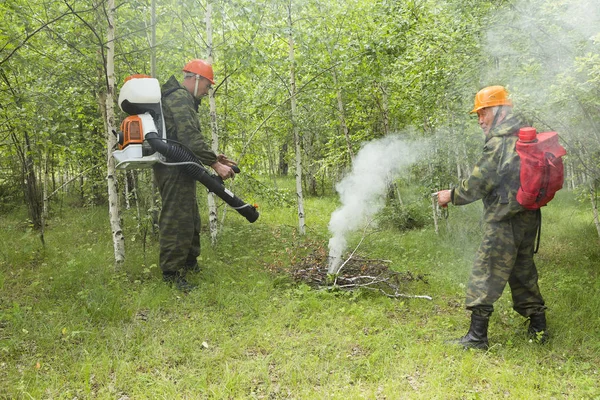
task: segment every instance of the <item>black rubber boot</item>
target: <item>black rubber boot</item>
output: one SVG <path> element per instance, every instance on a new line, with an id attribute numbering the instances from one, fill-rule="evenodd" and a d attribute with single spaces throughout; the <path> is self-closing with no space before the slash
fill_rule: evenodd
<path id="1" fill-rule="evenodd" d="M 468 333 L 461 338 L 450 341 L 450 343 L 462 346 L 466 349 L 470 348 L 487 350 L 489 346 L 487 334 L 489 322 L 489 317 L 484 317 L 475 315 L 471 315 L 471 324 Z"/>
<path id="2" fill-rule="evenodd" d="M 530 321 L 528 329 L 528 335 L 535 341 L 542 344 L 548 342 L 549 336 L 547 329 L 546 318 L 544 311 L 540 313 L 532 314 L 530 317 Z"/>
<path id="3" fill-rule="evenodd" d="M 194 284 L 187 281 L 184 276 L 179 273 L 163 273 L 163 281 L 181 291 L 186 293 L 191 291 L 198 287 Z"/>
<path id="4" fill-rule="evenodd" d="M 197 261 L 197 257 L 188 254 L 188 256 L 184 266 L 184 272 L 195 273 L 201 272 L 200 271 L 200 266 L 199 266 Z"/>
<path id="5" fill-rule="evenodd" d="M 193 262 L 195 263 L 186 264 L 184 268 L 186 272 L 193 273 L 198 273 L 202 270 L 201 269 L 197 262 Z"/>

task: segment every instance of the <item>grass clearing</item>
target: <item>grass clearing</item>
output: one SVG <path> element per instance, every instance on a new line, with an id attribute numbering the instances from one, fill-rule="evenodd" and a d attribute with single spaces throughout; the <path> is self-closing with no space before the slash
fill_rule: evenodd
<path id="1" fill-rule="evenodd" d="M 540 253 L 536 256 L 542 291 L 549 307 L 548 317 L 552 338 L 545 347 L 528 342 L 524 320 L 511 309 L 509 290 L 502 296 L 490 323 L 490 351 L 466 351 L 446 345 L 443 341 L 463 335 L 469 324 L 463 305 L 465 285 L 479 237 L 480 206 L 452 207 L 437 236 L 431 224 L 419 230 L 372 229 L 357 252 L 363 257 L 391 260 L 393 269 L 427 275 L 428 284 L 418 281 L 406 283 L 406 294 L 429 294 L 434 300 L 391 299 L 369 292 L 323 292 L 293 282 L 283 271 L 317 246 L 327 246 L 327 222 L 338 201 L 334 198 L 307 198 L 306 207 L 308 231 L 306 237 L 297 236 L 295 208 L 263 205 L 259 221 L 252 225 L 230 210 L 217 247 L 211 248 L 205 233 L 202 238 L 201 272 L 191 278 L 200 288 L 186 296 L 162 284 L 157 266 L 157 243 L 150 237 L 144 247 L 131 216 L 126 213 L 127 261 L 120 271 L 113 271 L 110 234 L 105 207 L 66 210 L 50 219 L 44 248 L 27 226 L 23 210 L 0 218 L 0 291 L 0 398 L 115 398 L 120 399 L 165 398 L 339 398 L 482 399 L 486 398 L 569 399 L 600 399 L 600 344 L 597 333 L 600 328 L 599 244 L 588 208 L 575 202 L 569 193 L 562 193 L 545 211 Z M 360 232 L 350 239 L 350 248 L 360 241 Z"/>

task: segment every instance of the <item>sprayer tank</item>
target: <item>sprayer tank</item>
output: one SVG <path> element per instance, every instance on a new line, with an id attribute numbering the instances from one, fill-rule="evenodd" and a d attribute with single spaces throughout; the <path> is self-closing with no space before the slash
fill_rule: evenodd
<path id="1" fill-rule="evenodd" d="M 161 93 L 160 89 L 160 85 L 157 79 L 153 78 L 138 78 L 128 80 L 124 83 L 120 91 L 118 102 L 120 109 L 130 115 L 142 114 L 146 112 L 157 112 L 160 108 Z"/>

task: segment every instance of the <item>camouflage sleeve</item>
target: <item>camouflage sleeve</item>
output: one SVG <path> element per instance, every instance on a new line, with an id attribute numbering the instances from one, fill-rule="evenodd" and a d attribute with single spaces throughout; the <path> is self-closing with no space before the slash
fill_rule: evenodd
<path id="1" fill-rule="evenodd" d="M 483 198 L 488 194 L 496 187 L 498 178 L 498 168 L 501 152 L 502 140 L 494 137 L 493 136 L 484 146 L 482 155 L 474 167 L 469 177 L 461 182 L 459 187 L 455 188 L 452 195 L 452 203 L 455 205 L 463 205 L 468 204 Z"/>
<path id="2" fill-rule="evenodd" d="M 194 107 L 190 104 L 190 100 L 183 91 L 178 90 L 165 99 L 163 106 L 172 118 L 171 122 L 174 126 L 175 133 L 177 140 L 192 150 L 199 159 L 206 165 L 212 165 L 217 159 L 216 155 L 205 141 L 201 131 L 199 120 Z"/>

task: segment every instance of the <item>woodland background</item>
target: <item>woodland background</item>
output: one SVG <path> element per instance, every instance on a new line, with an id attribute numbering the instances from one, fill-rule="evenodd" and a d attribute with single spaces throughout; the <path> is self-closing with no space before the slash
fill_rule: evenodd
<path id="1" fill-rule="evenodd" d="M 600 395 L 600 297 L 597 195 L 600 172 L 600 9 L 599 0 L 515 1 L 366 0 L 288 1 L 33 1 L 8 0 L 0 3 L 0 398 L 104 398 L 119 399 L 168 398 L 479 399 L 483 398 L 598 399 Z M 434 227 L 431 192 L 451 186 L 468 175 L 481 150 L 483 138 L 471 111 L 474 94 L 483 86 L 502 83 L 510 90 L 517 113 L 540 131 L 556 130 L 567 150 L 565 187 L 544 211 L 541 247 L 535 258 L 548 311 L 551 341 L 541 347 L 526 337 L 526 322 L 511 309 L 510 292 L 498 301 L 490 325 L 490 351 L 463 351 L 444 342 L 465 333 L 469 317 L 463 306 L 466 282 L 481 233 L 481 203 L 449 208 Z M 113 132 L 125 116 L 115 104 L 119 89 L 127 75 L 144 72 L 164 82 L 191 58 L 212 59 L 218 84 L 199 109 L 204 135 L 216 149 L 239 162 L 242 173 L 227 186 L 247 202 L 259 204 L 260 219 L 252 225 L 197 185 L 203 222 L 201 272 L 189 277 L 199 288 L 186 295 L 164 285 L 160 278 L 155 220 L 160 207 L 149 170 L 115 171 L 111 153 L 115 146 Z M 309 267 L 326 267 L 329 218 L 341 202 L 335 186 L 347 175 L 364 144 L 391 136 L 429 148 L 393 181 L 375 225 L 349 234 L 348 242 L 358 268 L 384 264 L 401 276 L 400 289 L 407 297 L 390 298 L 371 291 L 316 287 L 302 278 Z"/>
<path id="2" fill-rule="evenodd" d="M 134 196 L 141 204 L 140 218 L 154 208 L 150 173 L 114 173 L 109 155 L 115 144 L 112 133 L 124 116 L 114 103 L 124 78 L 133 73 L 151 74 L 163 82 L 192 58 L 206 58 L 214 61 L 217 86 L 200 110 L 205 136 L 218 150 L 237 160 L 247 176 L 256 178 L 251 191 L 266 191 L 278 196 L 274 177 L 295 174 L 299 220 L 299 230 L 303 232 L 302 196 L 329 193 L 349 168 L 351 160 L 363 143 L 390 134 L 429 139 L 433 154 L 415 165 L 407 179 L 418 177 L 424 197 L 432 190 L 450 186 L 468 174 L 481 149 L 481 133 L 469 112 L 475 92 L 486 85 L 503 84 L 509 88 L 518 112 L 540 131 L 557 130 L 567 150 L 567 185 L 588 202 L 600 234 L 596 202 L 600 140 L 600 46 L 598 1 L 402 1 L 236 1 L 208 2 L 183 0 L 107 2 L 73 1 L 7 1 L 0 4 L 0 92 L 0 206 L 5 213 L 18 204 L 27 204 L 32 225 L 43 233 L 43 220 L 66 192 L 78 192 L 80 205 L 110 203 L 114 241 L 118 243 L 118 210 Z"/>

